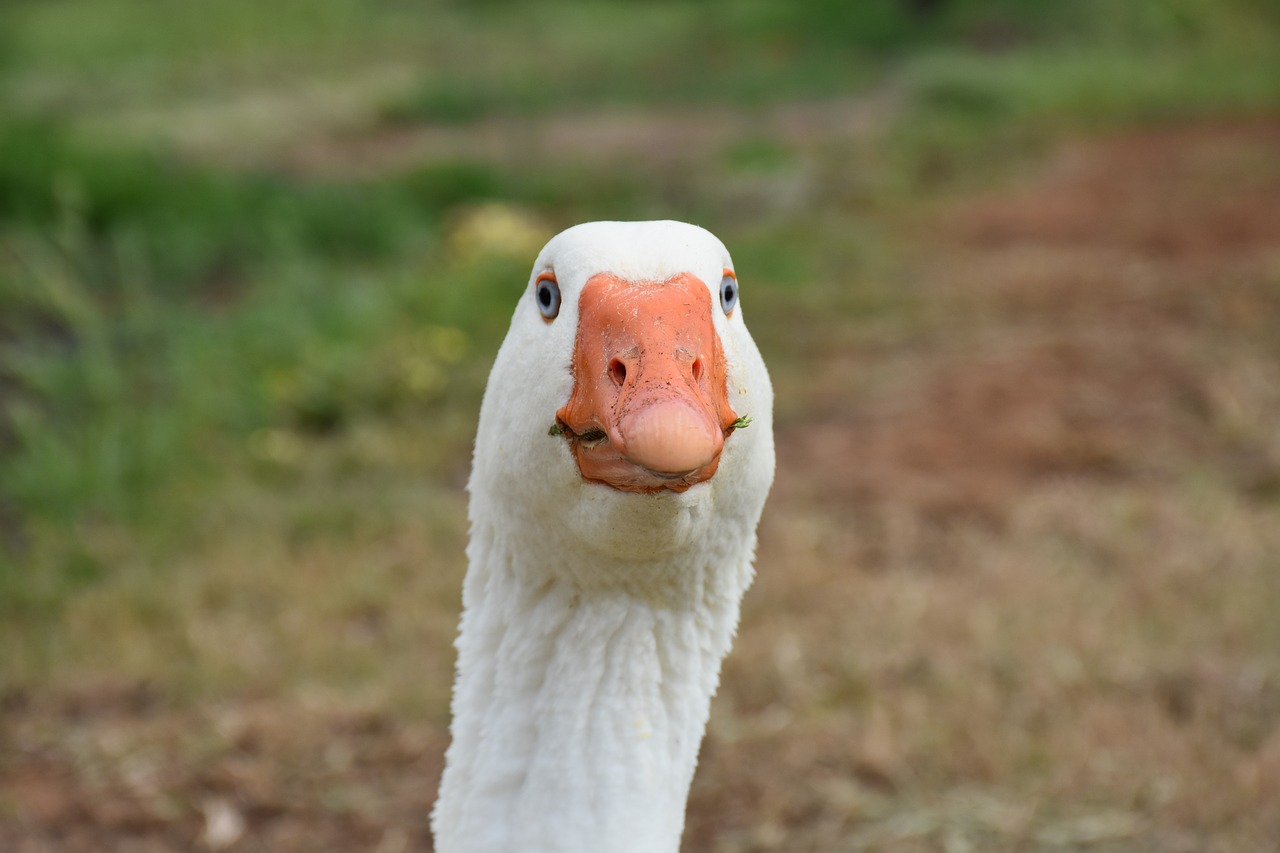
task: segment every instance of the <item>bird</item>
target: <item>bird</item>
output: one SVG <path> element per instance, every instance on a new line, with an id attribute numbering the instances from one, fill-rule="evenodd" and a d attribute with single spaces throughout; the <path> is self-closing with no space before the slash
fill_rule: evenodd
<path id="1" fill-rule="evenodd" d="M 688 796 L 721 667 L 737 629 L 742 597 L 753 579 L 758 524 L 774 476 L 773 391 L 763 359 L 744 323 L 736 271 L 724 243 L 702 227 L 674 221 L 584 223 L 560 232 L 541 249 L 497 355 L 481 403 L 468 490 L 470 531 L 458 637 L 449 749 L 430 823 L 440 853 L 663 853 L 680 849 Z"/>

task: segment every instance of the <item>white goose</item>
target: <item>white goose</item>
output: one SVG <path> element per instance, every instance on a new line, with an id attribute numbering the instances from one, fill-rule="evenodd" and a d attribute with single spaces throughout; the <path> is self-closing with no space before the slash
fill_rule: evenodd
<path id="1" fill-rule="evenodd" d="M 773 477 L 772 392 L 766 368 L 742 320 L 731 259 L 719 239 L 699 227 L 668 221 L 576 225 L 551 240 L 539 255 L 489 379 L 480 415 L 470 487 L 471 537 L 463 600 L 450 748 L 432 821 L 437 850 L 548 853 L 652 853 L 679 849 L 689 788 L 721 664 L 737 626 L 741 597 L 752 580 L 756 527 Z"/>

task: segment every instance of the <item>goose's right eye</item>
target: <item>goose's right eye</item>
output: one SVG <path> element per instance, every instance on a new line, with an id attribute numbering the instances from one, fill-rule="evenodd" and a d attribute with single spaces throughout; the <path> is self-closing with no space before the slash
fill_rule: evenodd
<path id="1" fill-rule="evenodd" d="M 738 301 L 738 286 L 736 278 L 732 271 L 726 269 L 723 276 L 720 287 L 720 299 L 723 310 L 726 316 L 731 314 Z"/>
<path id="2" fill-rule="evenodd" d="M 537 279 L 535 293 L 540 312 L 547 321 L 553 320 L 558 314 L 561 302 L 561 296 L 557 281 L 551 273 L 545 273 Z"/>

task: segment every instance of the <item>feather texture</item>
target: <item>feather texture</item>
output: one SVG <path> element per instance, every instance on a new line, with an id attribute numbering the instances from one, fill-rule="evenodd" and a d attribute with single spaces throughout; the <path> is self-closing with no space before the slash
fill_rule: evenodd
<path id="1" fill-rule="evenodd" d="M 772 393 L 766 369 L 737 309 L 727 316 L 716 307 L 713 321 L 727 360 L 727 388 L 734 410 L 752 415 L 752 427 L 727 438 L 715 476 L 682 492 L 628 493 L 582 479 L 564 439 L 547 431 L 574 386 L 570 365 L 577 325 L 577 297 L 587 279 L 601 271 L 636 281 L 659 281 L 688 272 L 715 289 L 732 261 L 720 241 L 701 228 L 676 222 L 582 224 L 559 235 L 540 254 L 493 367 L 482 406 L 469 488 L 471 531 L 458 650 L 451 747 L 432 819 L 437 848 L 444 853 L 487 851 L 659 853 L 678 850 L 688 792 L 723 658 L 737 628 L 740 600 L 751 580 L 756 527 L 773 477 Z M 547 323 L 534 302 L 534 280 L 549 269 L 557 276 L 563 302 L 558 318 Z"/>

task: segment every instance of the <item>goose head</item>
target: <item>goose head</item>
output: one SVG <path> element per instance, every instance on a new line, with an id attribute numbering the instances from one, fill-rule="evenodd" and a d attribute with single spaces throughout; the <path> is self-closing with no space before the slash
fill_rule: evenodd
<path id="1" fill-rule="evenodd" d="M 471 486 L 474 502 L 496 507 L 509 523 L 522 522 L 530 539 L 553 540 L 557 549 L 595 550 L 617 556 L 652 557 L 688 546 L 716 523 L 750 537 L 773 476 L 772 392 L 765 366 L 745 326 L 732 259 L 722 243 L 705 229 L 678 222 L 596 222 L 575 226 L 554 237 L 538 255 L 493 369 L 482 407 Z"/>

